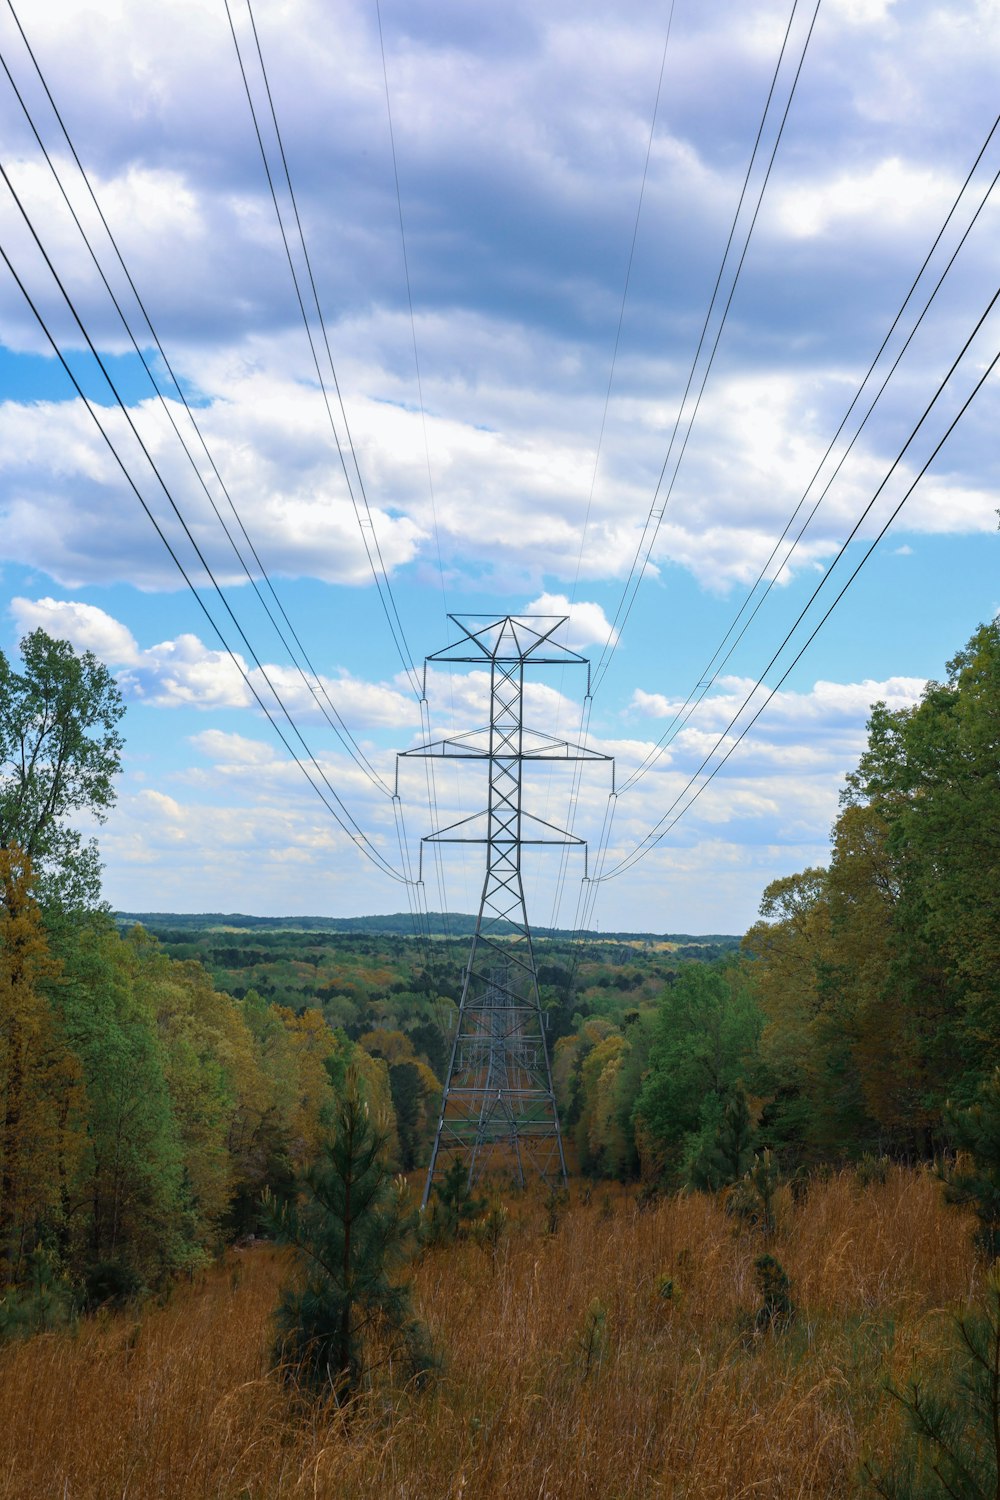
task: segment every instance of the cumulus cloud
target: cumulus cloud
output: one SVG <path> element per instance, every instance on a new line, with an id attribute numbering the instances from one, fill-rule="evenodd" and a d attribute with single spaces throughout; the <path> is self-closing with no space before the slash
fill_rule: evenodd
<path id="1" fill-rule="evenodd" d="M 126 696 L 159 708 L 185 706 L 205 709 L 250 707 L 252 696 L 246 681 L 246 662 L 236 654 L 235 658 L 223 651 L 206 648 L 197 636 L 187 633 L 171 641 L 162 642 L 143 653 L 138 663 L 120 675 L 119 680 Z"/>
<path id="2" fill-rule="evenodd" d="M 68 640 L 77 651 L 91 651 L 102 660 L 116 665 L 137 663 L 140 655 L 138 646 L 132 634 L 125 625 L 96 606 L 77 601 L 57 600 L 47 596 L 33 601 L 16 595 L 11 601 L 10 610 L 19 631 L 24 633 L 40 628 L 55 638 Z"/>
<path id="3" fill-rule="evenodd" d="M 929 205 L 943 215 L 960 185 L 937 172 L 896 157 L 891 157 L 859 172 L 843 172 L 824 182 L 791 184 L 776 194 L 774 212 L 781 226 L 794 238 L 811 239 L 838 229 L 843 233 L 855 220 L 862 234 L 884 234 L 887 226 L 904 231 L 922 223 Z"/>
<path id="4" fill-rule="evenodd" d="M 123 453 L 142 494 L 193 581 L 204 584 L 208 578 L 192 544 L 192 537 L 220 584 L 246 582 L 246 566 L 260 572 L 242 532 L 242 520 L 264 562 L 276 575 L 317 577 L 327 582 L 354 585 L 371 582 L 372 533 L 363 536 L 322 405 L 291 384 L 264 378 L 242 382 L 237 399 L 220 399 L 199 418 L 240 520 L 212 474 L 205 473 L 211 503 L 156 402 L 144 402 L 134 411 L 134 422 L 191 532 L 187 536 L 121 414 L 104 412 L 101 418 Z M 145 587 L 175 589 L 185 586 L 176 566 L 115 465 L 81 402 L 0 405 L 1 557 L 40 568 L 68 587 L 127 580 Z M 372 506 L 372 529 L 385 568 L 390 572 L 414 557 L 422 531 L 415 521 Z M 181 407 L 174 403 L 175 418 L 194 453 L 198 444 Z"/>
<path id="5" fill-rule="evenodd" d="M 568 616 L 568 624 L 561 628 L 557 638 L 578 651 L 591 644 L 616 644 L 619 635 L 612 627 L 600 605 L 592 602 L 578 601 L 571 602 L 565 594 L 544 593 L 528 605 L 525 612 Z"/>
<path id="6" fill-rule="evenodd" d="M 366 732 L 385 727 L 398 728 L 419 723 L 419 709 L 413 699 L 391 684 L 365 682 L 346 673 L 338 677 L 301 675 L 289 664 L 264 664 L 262 668 L 250 665 L 240 653 L 228 654 L 205 646 L 197 636 L 186 634 L 143 651 L 136 665 L 119 675 L 125 694 L 159 709 L 186 706 L 208 711 L 218 708 L 252 708 L 263 702 L 282 723 L 283 717 L 275 702 L 279 698 L 298 723 L 319 724 L 336 711 L 354 728 Z"/>
<path id="7" fill-rule="evenodd" d="M 335 5 L 339 90 L 309 89 L 333 58 L 314 0 L 294 0 L 281 29 L 264 35 L 326 309 L 351 432 L 374 511 L 375 536 L 387 570 L 435 569 L 439 550 L 448 582 L 490 581 L 502 592 L 549 591 L 554 580 L 625 578 L 661 471 L 691 349 L 692 309 L 703 307 L 740 178 L 740 162 L 781 34 L 775 14 L 693 13 L 674 29 L 610 408 L 582 559 L 580 551 L 621 287 L 621 254 L 643 164 L 661 21 L 641 13 L 614 21 L 596 5 L 550 7 L 544 25 L 520 2 L 499 23 L 418 6 L 385 18 L 410 217 L 410 253 L 426 412 L 418 411 L 376 36 L 369 14 L 346 0 Z M 101 28 L 83 26 L 72 7 L 50 6 L 31 23 L 58 94 L 70 98 L 98 193 L 183 375 L 207 402 L 198 418 L 261 555 L 274 572 L 360 587 L 371 582 L 367 557 L 305 341 L 246 112 L 227 28 L 188 0 L 175 0 L 153 25 L 108 5 Z M 850 380 L 892 314 L 899 232 L 928 245 L 960 171 L 927 136 L 936 109 L 917 109 L 879 136 L 880 155 L 862 135 L 864 99 L 886 93 L 884 74 L 900 44 L 887 0 L 841 0 L 810 60 L 820 98 L 836 97 L 848 67 L 853 91 L 841 106 L 846 165 L 829 146 L 829 127 L 800 100 L 761 227 L 767 254 L 751 255 L 733 311 L 740 332 L 727 336 L 654 553 L 713 587 L 743 580 L 765 559 L 840 415 Z M 2 553 L 72 586 L 125 579 L 145 587 L 178 588 L 178 578 L 78 402 L 0 408 Z M 120 352 L 129 346 L 26 132 L 11 118 L 4 127 L 17 180 L 101 345 Z M 225 582 L 243 575 L 161 413 L 150 400 L 136 404 L 135 417 L 211 564 Z M 789 566 L 794 571 L 828 555 L 892 452 L 888 432 L 838 487 Z M 959 472 L 907 508 L 911 527 L 960 533 L 981 530 L 988 487 Z M 103 417 L 198 582 L 203 575 L 118 415 Z M 954 59 L 955 48 L 932 5 L 910 15 L 908 55 Z M 970 88 L 985 86 L 996 44 L 971 3 L 961 22 L 978 47 Z M 988 267 L 986 232 L 962 253 L 971 300 Z M 5 286 L 12 347 L 44 347 Z M 72 196 L 100 229 L 77 181 Z M 913 89 L 944 87 L 918 70 Z M 346 431 L 327 371 L 336 422 Z"/>
<path id="8" fill-rule="evenodd" d="M 890 709 L 909 707 L 918 699 L 927 683 L 924 679 L 894 677 L 880 681 L 866 680 L 860 683 L 840 683 L 818 680 L 809 693 L 781 689 L 771 698 L 766 712 L 768 724 L 781 723 L 796 727 L 818 723 L 832 724 L 840 720 L 855 720 L 866 715 L 875 701 L 885 702 Z M 719 690 L 703 698 L 697 710 L 699 723 L 721 724 L 728 721 L 737 707 L 751 694 L 750 712 L 759 698 L 766 697 L 769 691 L 766 684 L 758 686 L 755 680 L 729 676 L 719 679 Z M 665 695 L 635 688 L 630 706 L 642 717 L 668 718 L 680 713 L 685 706 L 681 700 L 672 700 Z"/>
<path id="9" fill-rule="evenodd" d="M 206 646 L 198 636 L 189 632 L 142 649 L 126 626 L 99 608 L 79 601 L 16 597 L 10 608 L 20 632 L 42 627 L 51 635 L 69 640 L 77 650 L 90 650 L 117 670 L 118 683 L 128 700 L 161 709 L 186 707 L 208 712 L 220 709 L 248 709 L 258 707 L 253 689 L 270 709 L 276 712 L 276 694 L 299 722 L 318 724 L 335 712 L 364 733 L 388 727 L 403 732 L 419 723 L 419 708 L 412 696 L 393 683 L 366 681 L 345 671 L 334 676 L 301 673 L 288 663 L 253 665 L 244 655 Z"/>

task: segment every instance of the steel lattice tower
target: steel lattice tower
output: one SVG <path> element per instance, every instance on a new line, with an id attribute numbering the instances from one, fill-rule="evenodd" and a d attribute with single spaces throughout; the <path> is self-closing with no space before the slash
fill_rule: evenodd
<path id="1" fill-rule="evenodd" d="M 486 869 L 476 927 L 465 972 L 458 1019 L 424 1194 L 426 1204 L 441 1153 L 464 1155 L 469 1163 L 469 1183 L 488 1170 L 508 1171 L 521 1185 L 533 1173 L 551 1185 L 565 1180 L 566 1170 L 522 880 L 522 851 L 526 846 L 575 844 L 585 849 L 585 842 L 522 809 L 522 775 L 525 762 L 609 761 L 609 757 L 526 727 L 522 721 L 525 666 L 586 665 L 587 659 L 551 640 L 565 616 L 449 616 L 463 633 L 460 641 L 427 658 L 427 662 L 490 664 L 490 720 L 487 728 L 422 745 L 403 756 L 486 761 L 488 769 L 487 809 L 428 835 L 424 842 L 484 844 Z"/>

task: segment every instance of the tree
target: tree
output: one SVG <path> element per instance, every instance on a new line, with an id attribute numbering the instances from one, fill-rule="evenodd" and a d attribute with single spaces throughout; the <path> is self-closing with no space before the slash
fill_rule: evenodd
<path id="1" fill-rule="evenodd" d="M 829 870 L 811 870 L 774 882 L 763 894 L 761 917 L 744 940 L 767 1023 L 761 1044 L 772 1100 L 760 1122 L 771 1141 L 814 1155 L 859 1154 L 864 1149 L 930 1156 L 941 1143 L 948 1099 L 958 1108 L 971 1104 L 1000 1059 L 1000 773 L 1000 621 L 982 626 L 949 665 L 946 683 L 929 683 L 918 705 L 895 711 L 877 702 L 869 719 L 867 747 L 843 794 Z"/>
<path id="2" fill-rule="evenodd" d="M 151 1283 L 200 1257 L 185 1204 L 184 1161 L 180 1123 L 174 1110 L 166 1075 L 168 1060 L 151 989 L 134 946 L 120 938 L 110 920 L 98 912 L 71 924 L 60 924 L 56 944 L 63 970 L 60 984 L 52 986 L 51 997 L 70 1048 L 81 1065 L 86 1093 L 87 1140 L 71 1196 L 71 1249 L 78 1265 L 121 1261 Z"/>
<path id="3" fill-rule="evenodd" d="M 669 1179 L 680 1180 L 681 1161 L 700 1136 L 702 1142 L 713 1142 L 734 1087 L 749 1082 L 746 1076 L 754 1067 L 762 1020 L 760 1009 L 740 966 L 725 964 L 688 966 L 662 997 L 649 1056 L 649 1069 L 635 1106 L 636 1133 L 650 1166 L 657 1166 Z"/>
<path id="4" fill-rule="evenodd" d="M 66 1185 L 83 1145 L 80 1117 L 82 1095 L 79 1065 L 68 1049 L 43 989 L 44 980 L 59 977 L 60 966 L 50 953 L 38 906 L 30 895 L 31 865 L 15 851 L 0 850 L 0 1288 L 16 1280 L 42 1220 L 56 1221 L 64 1229 Z"/>
<path id="5" fill-rule="evenodd" d="M 55 640 L 38 628 L 21 641 L 23 671 L 18 674 L 0 651 L 0 849 L 19 848 L 32 864 L 41 901 L 76 908 L 96 905 L 100 896 L 99 863 L 95 840 L 84 841 L 66 820 L 83 810 L 102 823 L 115 800 L 114 778 L 119 769 L 123 741 L 116 727 L 124 712 L 123 699 L 109 671 L 90 651 L 78 656 L 68 642 Z"/>
<path id="6" fill-rule="evenodd" d="M 469 1183 L 469 1168 L 463 1157 L 456 1156 L 443 1174 L 439 1175 L 433 1186 L 433 1197 L 425 1216 L 424 1237 L 429 1244 L 450 1244 L 467 1234 L 469 1226 L 487 1208 L 487 1201 L 472 1194 Z"/>
<path id="7" fill-rule="evenodd" d="M 876 704 L 869 727 L 869 744 L 856 773 L 848 779 L 847 800 L 876 807 L 887 827 L 886 847 L 893 861 L 898 889 L 894 927 L 896 975 L 924 1063 L 926 1100 L 933 1123 L 946 1097 L 971 1099 L 980 1080 L 1000 1063 L 1000 1039 L 995 1020 L 1000 999 L 1000 761 L 1000 621 L 979 627 L 965 648 L 949 663 L 946 683 L 930 683 L 917 706 L 895 712 Z"/>
<path id="8" fill-rule="evenodd" d="M 417 1057 L 411 1037 L 400 1031 L 379 1027 L 360 1036 L 357 1046 L 373 1057 L 383 1059 L 387 1068 L 392 1105 L 395 1117 L 397 1144 L 396 1158 L 401 1171 L 410 1171 L 426 1156 L 442 1088 L 428 1065 Z"/>
<path id="9" fill-rule="evenodd" d="M 714 1116 L 706 1111 L 705 1123 L 701 1131 L 689 1138 L 686 1154 L 685 1175 L 690 1185 L 701 1190 L 716 1191 L 739 1181 L 748 1170 L 753 1152 L 755 1129 L 746 1095 L 741 1085 L 736 1084 L 724 1102 L 719 1095 L 708 1096 L 714 1103 Z"/>
<path id="10" fill-rule="evenodd" d="M 941 1168 L 946 1184 L 946 1196 L 951 1203 L 974 1205 L 978 1221 L 976 1243 L 992 1262 L 1000 1255 L 1000 1068 L 982 1085 L 977 1100 L 967 1109 L 948 1108 L 946 1120 L 952 1142 L 961 1156 Z"/>
<path id="11" fill-rule="evenodd" d="M 908 1426 L 889 1469 L 866 1463 L 865 1475 L 875 1493 L 885 1500 L 995 1500 L 1000 1492 L 1000 1284 L 995 1270 L 989 1277 L 981 1304 L 969 1307 L 954 1320 L 957 1338 L 946 1362 L 927 1377 L 914 1378 L 905 1392 L 890 1386 L 890 1393 L 904 1406 Z"/>
<path id="12" fill-rule="evenodd" d="M 296 1250 L 297 1276 L 282 1294 L 277 1311 L 277 1352 L 284 1375 L 317 1394 L 332 1394 L 339 1402 L 350 1398 L 362 1380 L 366 1345 L 378 1338 L 391 1348 L 399 1345 L 413 1373 L 425 1371 L 429 1362 L 421 1327 L 412 1317 L 408 1289 L 395 1275 L 406 1259 L 417 1228 L 417 1216 L 405 1197 L 405 1184 L 393 1181 L 387 1162 L 388 1134 L 375 1123 L 360 1091 L 356 1074 L 350 1069 L 336 1112 L 332 1137 L 323 1144 L 318 1161 L 305 1173 L 300 1202 L 288 1204 L 273 1216 L 278 1235 Z"/>

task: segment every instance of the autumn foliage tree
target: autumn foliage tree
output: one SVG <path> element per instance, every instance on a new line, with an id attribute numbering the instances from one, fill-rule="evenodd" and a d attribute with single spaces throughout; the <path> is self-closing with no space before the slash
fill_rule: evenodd
<path id="1" fill-rule="evenodd" d="M 42 985 L 59 977 L 59 965 L 50 953 L 38 905 L 31 895 L 31 862 L 16 849 L 0 849 L 0 1286 L 16 1282 L 41 1226 L 48 1221 L 56 1232 L 64 1231 L 68 1190 L 81 1150 L 81 1070 L 77 1060 L 68 1049 Z"/>
<path id="2" fill-rule="evenodd" d="M 946 1103 L 969 1105 L 1000 1060 L 1000 709 L 1000 622 L 982 626 L 949 665 L 945 683 L 930 683 L 915 707 L 894 711 L 875 704 L 869 725 L 868 744 L 856 772 L 849 775 L 834 833 L 831 864 L 774 882 L 764 893 L 760 920 L 744 939 L 766 1024 L 761 1046 L 773 1096 L 770 1121 L 777 1137 L 814 1156 L 848 1155 L 871 1149 L 927 1158 L 948 1138 Z"/>

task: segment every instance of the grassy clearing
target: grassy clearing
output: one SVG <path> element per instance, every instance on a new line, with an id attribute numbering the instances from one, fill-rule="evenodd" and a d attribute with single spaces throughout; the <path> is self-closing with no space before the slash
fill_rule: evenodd
<path id="1" fill-rule="evenodd" d="M 814 1185 L 803 1203 L 780 1198 L 778 1231 L 765 1243 L 758 1232 L 738 1230 L 713 1199 L 694 1194 L 641 1211 L 627 1191 L 596 1187 L 588 1204 L 576 1187 L 556 1233 L 549 1234 L 543 1202 L 530 1196 L 513 1204 L 509 1229 L 494 1256 L 472 1242 L 427 1254 L 414 1270 L 415 1301 L 446 1356 L 443 1375 L 429 1394 L 380 1391 L 353 1412 L 295 1414 L 270 1372 L 270 1315 L 286 1266 L 269 1247 L 246 1251 L 139 1317 L 84 1321 L 75 1334 L 48 1334 L 0 1353 L 0 1500 L 152 1500 L 276 1500 L 280 1497 L 397 1497 L 401 1500 L 557 1500 L 667 1496 L 706 1500 L 852 1496 L 861 1454 L 888 1455 L 899 1416 L 882 1390 L 887 1374 L 904 1381 L 914 1363 L 930 1359 L 949 1341 L 949 1315 L 979 1284 L 969 1219 L 942 1203 L 939 1185 L 926 1174 L 892 1171 L 886 1182 L 861 1188 L 851 1172 Z M 790 1277 L 797 1318 L 786 1334 L 754 1333 L 755 1259 L 766 1247 Z"/>

